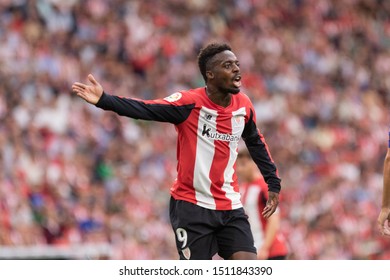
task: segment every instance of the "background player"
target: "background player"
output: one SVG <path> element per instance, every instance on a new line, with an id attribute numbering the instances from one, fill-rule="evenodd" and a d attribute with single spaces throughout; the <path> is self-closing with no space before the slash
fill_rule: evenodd
<path id="1" fill-rule="evenodd" d="M 261 214 L 266 204 L 268 187 L 263 177 L 252 160 L 249 152 L 245 149 L 240 149 L 238 155 L 236 168 L 240 183 L 240 190 L 242 194 L 242 201 L 250 222 L 257 252 L 258 259 L 286 259 L 288 251 L 284 237 L 280 232 L 280 214 L 277 210 L 272 216 L 267 219 Z"/>

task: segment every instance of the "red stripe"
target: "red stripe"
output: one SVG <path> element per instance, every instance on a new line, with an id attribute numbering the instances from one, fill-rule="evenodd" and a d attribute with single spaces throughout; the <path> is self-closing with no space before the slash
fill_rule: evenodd
<path id="1" fill-rule="evenodd" d="M 178 161 L 177 165 L 178 173 L 178 178 L 174 183 L 171 189 L 171 195 L 176 199 L 180 198 L 193 203 L 197 203 L 193 182 L 196 151 L 197 141 L 197 137 L 192 137 L 197 134 L 197 130 L 199 114 L 199 110 L 193 110 L 187 120 L 183 123 L 177 126 L 176 129 L 178 129 L 177 155 Z M 187 182 L 192 185 L 184 186 L 182 182 Z"/>

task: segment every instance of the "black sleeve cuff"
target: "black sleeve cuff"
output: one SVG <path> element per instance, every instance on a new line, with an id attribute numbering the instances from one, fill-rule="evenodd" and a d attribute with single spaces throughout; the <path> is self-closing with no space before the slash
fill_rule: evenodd
<path id="1" fill-rule="evenodd" d="M 102 95 L 98 101 L 95 105 L 95 106 L 99 108 L 103 108 L 104 107 L 103 104 L 105 103 L 105 99 L 107 99 L 107 95 L 103 90 L 103 94 Z"/>
<path id="2" fill-rule="evenodd" d="M 281 187 L 280 185 L 268 185 L 268 191 L 274 192 L 276 193 L 280 193 Z"/>

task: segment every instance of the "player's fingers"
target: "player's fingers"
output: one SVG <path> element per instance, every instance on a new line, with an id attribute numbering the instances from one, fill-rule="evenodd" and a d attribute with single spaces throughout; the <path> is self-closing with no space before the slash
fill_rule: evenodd
<path id="1" fill-rule="evenodd" d="M 84 93 L 79 91 L 76 91 L 76 95 L 82 98 L 82 99 L 86 99 L 86 97 Z"/>
<path id="2" fill-rule="evenodd" d="M 268 213 L 264 213 L 263 216 L 266 220 L 267 219 L 270 217 L 270 214 Z"/>
<path id="3" fill-rule="evenodd" d="M 72 87 L 72 91 L 76 93 L 79 91 L 83 90 L 77 86 L 73 85 Z"/>
<path id="4" fill-rule="evenodd" d="M 72 89 L 72 91 L 78 94 L 85 93 L 86 90 L 82 88 L 75 86 L 73 86 Z"/>
<path id="5" fill-rule="evenodd" d="M 390 224 L 388 220 L 386 220 L 382 223 L 381 228 L 382 235 L 389 236 L 390 236 Z"/>
<path id="6" fill-rule="evenodd" d="M 385 230 L 386 228 L 388 232 L 389 230 L 389 221 L 387 219 L 387 215 L 383 215 L 383 214 L 382 210 L 378 217 L 377 222 L 377 227 L 379 231 L 382 235 L 385 235 Z"/>
<path id="7" fill-rule="evenodd" d="M 82 83 L 76 82 L 73 84 L 73 87 L 77 87 L 83 89 L 84 89 L 88 86 Z"/>
<path id="8" fill-rule="evenodd" d="M 85 90 L 77 86 L 72 86 L 72 90 L 75 94 L 76 92 L 76 95 L 83 98 L 84 99 L 86 98 L 85 91 Z"/>
<path id="9" fill-rule="evenodd" d="M 89 81 L 94 85 L 96 85 L 94 86 L 98 85 L 98 83 L 95 78 L 94 78 L 92 74 L 89 74 L 88 77 Z"/>
<path id="10" fill-rule="evenodd" d="M 383 225 L 379 227 L 379 232 L 382 234 L 380 235 L 386 236 L 390 236 L 390 228 L 384 225 Z"/>
<path id="11" fill-rule="evenodd" d="M 272 217 L 270 216 L 274 213 L 271 211 L 269 211 L 262 216 L 267 219 L 270 217 Z"/>
<path id="12" fill-rule="evenodd" d="M 381 235 L 386 236 L 390 236 L 390 232 L 389 221 L 385 219 L 384 220 L 384 215 L 379 215 L 377 222 L 377 226 L 378 230 L 381 234 Z"/>
<path id="13" fill-rule="evenodd" d="M 72 86 L 72 91 L 76 93 L 79 92 L 83 91 L 84 90 L 76 86 Z"/>
<path id="14" fill-rule="evenodd" d="M 384 236 L 389 236 L 390 238 L 390 229 L 386 228 L 385 228 L 382 233 Z"/>
<path id="15" fill-rule="evenodd" d="M 83 98 L 84 99 L 86 98 L 86 94 L 85 90 L 77 88 L 72 90 L 74 91 L 72 92 L 76 93 L 76 95 Z"/>
<path id="16" fill-rule="evenodd" d="M 265 218 L 268 218 L 275 212 L 276 208 L 277 207 L 273 207 L 275 206 L 268 204 L 270 205 L 267 205 L 264 209 L 262 213 Z"/>

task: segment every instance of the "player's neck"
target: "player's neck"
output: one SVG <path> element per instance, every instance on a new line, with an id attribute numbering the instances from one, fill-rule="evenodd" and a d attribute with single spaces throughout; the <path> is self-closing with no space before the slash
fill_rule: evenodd
<path id="1" fill-rule="evenodd" d="M 225 108 L 229 106 L 231 102 L 231 94 L 222 92 L 217 90 L 215 87 L 211 86 L 207 86 L 206 89 L 206 93 L 210 100 L 214 103 Z"/>

